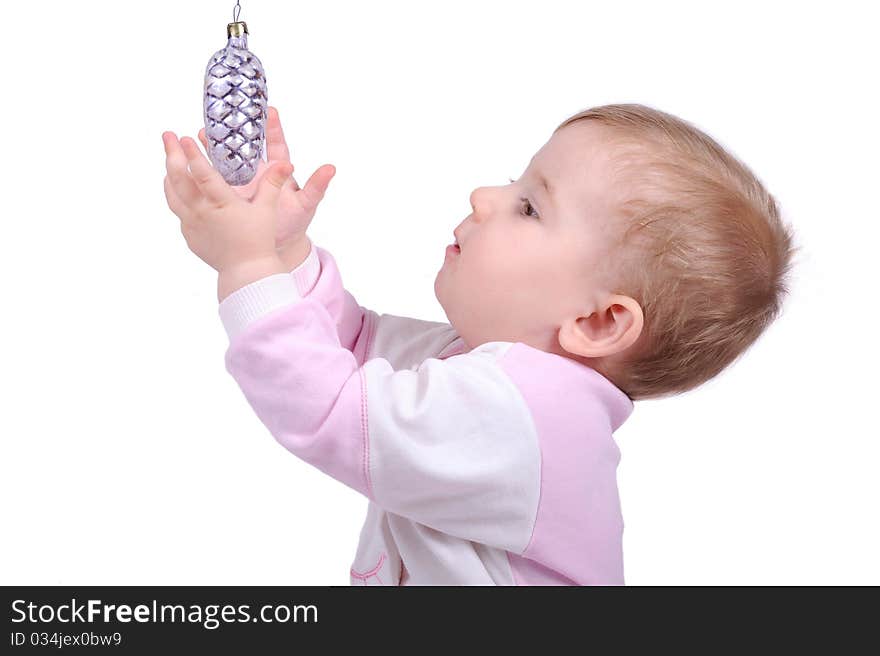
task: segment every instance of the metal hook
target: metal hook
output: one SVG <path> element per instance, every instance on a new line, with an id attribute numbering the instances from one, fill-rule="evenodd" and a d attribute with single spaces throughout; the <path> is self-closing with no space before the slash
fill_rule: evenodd
<path id="1" fill-rule="evenodd" d="M 238 17 L 241 11 L 240 2 L 237 0 L 236 5 L 233 10 L 233 22 L 238 22 Z"/>

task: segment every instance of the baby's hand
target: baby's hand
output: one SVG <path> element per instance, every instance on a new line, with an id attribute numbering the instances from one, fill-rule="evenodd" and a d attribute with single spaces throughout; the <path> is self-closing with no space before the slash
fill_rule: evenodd
<path id="1" fill-rule="evenodd" d="M 277 220 L 275 240 L 276 249 L 281 255 L 287 249 L 298 245 L 305 240 L 306 230 L 314 216 L 316 209 L 336 171 L 334 165 L 326 164 L 317 169 L 308 180 L 305 187 L 301 189 L 292 176 L 281 190 L 277 206 Z M 248 184 L 233 187 L 236 193 L 246 200 L 251 200 L 255 194 L 263 175 L 272 164 L 278 162 L 290 163 L 290 154 L 284 136 L 277 109 L 271 105 L 268 109 L 268 119 L 266 131 L 268 162 L 259 160 L 254 178 Z M 197 134 L 207 153 L 208 145 L 204 128 Z"/>
<path id="2" fill-rule="evenodd" d="M 289 183 L 292 167 L 291 163 L 275 162 L 269 166 L 251 200 L 243 199 L 222 177 L 199 150 L 197 143 L 187 136 L 178 140 L 174 132 L 162 132 L 165 149 L 167 174 L 164 181 L 165 194 L 169 207 L 181 220 L 181 230 L 191 250 L 204 261 L 221 274 L 221 279 L 231 279 L 229 273 L 255 269 L 255 263 L 283 264 L 274 246 L 278 199 L 283 186 Z"/>

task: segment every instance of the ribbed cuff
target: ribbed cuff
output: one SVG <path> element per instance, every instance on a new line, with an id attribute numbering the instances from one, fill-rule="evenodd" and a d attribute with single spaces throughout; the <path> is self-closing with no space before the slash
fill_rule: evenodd
<path id="1" fill-rule="evenodd" d="M 230 342 L 250 324 L 257 319 L 279 308 L 301 300 L 302 296 L 298 290 L 297 284 L 292 284 L 291 272 L 270 275 L 247 285 L 227 296 L 219 305 L 218 311 Z"/>
<path id="2" fill-rule="evenodd" d="M 288 274 L 292 277 L 301 296 L 305 296 L 309 294 L 314 287 L 321 272 L 321 267 L 317 248 L 311 243 L 311 249 L 306 259 L 297 267 Z"/>

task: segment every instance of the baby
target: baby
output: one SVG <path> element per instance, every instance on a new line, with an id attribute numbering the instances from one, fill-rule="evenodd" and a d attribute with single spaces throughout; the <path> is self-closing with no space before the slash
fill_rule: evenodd
<path id="1" fill-rule="evenodd" d="M 364 495 L 370 503 L 350 571 L 351 584 L 623 585 L 622 520 L 615 473 L 621 455 L 612 435 L 632 413 L 634 401 L 686 392 L 715 376 L 752 344 L 780 311 L 794 250 L 791 230 L 781 222 L 776 202 L 746 166 L 690 123 L 643 105 L 610 105 L 585 110 L 560 124 L 517 181 L 471 192 L 472 213 L 458 225 L 433 287 L 449 324 L 377 313 L 361 306 L 345 288 L 332 255 L 308 240 L 305 231 L 334 171 L 328 164 L 317 171 L 302 190 L 282 167 L 292 171 L 277 112 L 271 107 L 267 134 L 272 180 L 262 167 L 258 179 L 234 193 L 253 200 L 273 226 L 278 261 L 222 257 L 199 242 L 192 224 L 199 189 L 232 203 L 230 193 L 191 140 L 165 139 L 168 165 L 166 195 L 193 250 L 220 271 L 219 315 L 230 339 L 225 365 L 268 430 L 286 449 Z"/>

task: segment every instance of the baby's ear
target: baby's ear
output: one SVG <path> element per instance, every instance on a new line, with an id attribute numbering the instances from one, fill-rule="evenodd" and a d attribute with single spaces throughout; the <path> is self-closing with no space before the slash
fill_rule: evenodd
<path id="1" fill-rule="evenodd" d="M 635 343 L 642 331 L 644 320 L 641 307 L 635 300 L 627 296 L 614 294 L 607 297 L 597 310 L 586 316 L 574 316 L 566 320 L 560 328 L 558 337 L 561 346 L 568 352 L 588 358 L 596 358 L 609 356 L 622 351 Z"/>

